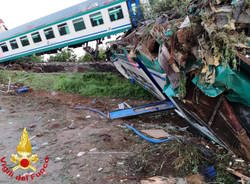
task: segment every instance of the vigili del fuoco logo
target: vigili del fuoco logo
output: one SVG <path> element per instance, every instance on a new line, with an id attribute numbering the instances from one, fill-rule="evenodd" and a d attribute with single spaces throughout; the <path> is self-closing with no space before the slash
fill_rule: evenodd
<path id="1" fill-rule="evenodd" d="M 2 172 L 6 174 L 9 178 L 14 178 L 18 181 L 32 181 L 37 178 L 41 177 L 45 173 L 48 166 L 49 159 L 48 156 L 44 159 L 44 163 L 42 168 L 38 171 L 35 165 L 38 162 L 39 158 L 37 154 L 33 154 L 32 152 L 32 148 L 28 133 L 26 129 L 26 127 L 23 131 L 20 141 L 16 149 L 16 154 L 12 154 L 10 158 L 10 161 L 16 165 L 12 168 L 8 168 L 7 165 L 7 161 L 6 157 L 2 157 L 0 161 L 1 161 L 2 168 Z M 19 170 L 20 171 L 27 172 L 31 171 L 33 173 L 25 173 L 17 175 L 14 174 Z"/>

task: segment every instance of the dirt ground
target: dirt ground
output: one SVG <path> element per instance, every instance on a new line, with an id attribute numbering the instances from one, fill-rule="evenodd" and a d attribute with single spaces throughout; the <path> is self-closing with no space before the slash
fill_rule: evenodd
<path id="1" fill-rule="evenodd" d="M 22 95 L 6 95 L 0 94 L 0 138 L 0 158 L 6 156 L 6 161 L 9 168 L 15 166 L 10 160 L 11 154 L 16 154 L 16 148 L 19 142 L 24 126 L 28 130 L 33 149 L 33 154 L 38 154 L 39 158 L 39 162 L 33 165 L 39 170 L 42 168 L 45 156 L 49 157 L 49 165 L 45 173 L 42 177 L 34 179 L 33 183 L 60 184 L 89 184 L 118 183 L 139 183 L 137 180 L 131 179 L 131 171 L 129 174 L 123 161 L 128 157 L 133 155 L 140 147 L 139 145 L 143 142 L 133 134 L 128 134 L 122 126 L 128 121 L 130 123 L 134 122 L 142 123 L 142 120 L 136 119 L 126 120 L 119 120 L 112 122 L 108 121 L 98 114 L 85 110 L 76 110 L 74 107 L 78 105 L 83 105 L 92 107 L 107 112 L 112 109 L 116 109 L 118 104 L 124 101 L 121 99 L 102 99 L 86 98 L 75 95 L 43 92 L 32 92 Z M 0 172 L 0 183 L 6 184 L 11 183 L 18 183 L 14 178 L 9 178 L 5 173 Z M 142 101 L 128 101 L 132 105 L 134 104 L 147 103 Z M 143 121 L 147 121 L 146 117 Z"/>

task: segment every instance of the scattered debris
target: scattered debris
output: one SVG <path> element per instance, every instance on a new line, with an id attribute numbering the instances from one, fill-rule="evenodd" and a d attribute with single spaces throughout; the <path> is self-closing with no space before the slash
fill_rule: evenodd
<path id="1" fill-rule="evenodd" d="M 63 159 L 63 157 L 56 157 L 55 160 L 57 162 L 64 160 Z"/>
<path id="2" fill-rule="evenodd" d="M 153 138 L 156 138 L 157 139 L 170 137 L 170 135 L 166 132 L 164 130 L 156 129 L 153 129 L 149 130 L 141 130 L 141 132 L 146 134 Z"/>
<path id="3" fill-rule="evenodd" d="M 45 142 L 40 145 L 42 146 L 46 146 L 50 144 L 47 142 Z"/>
<path id="4" fill-rule="evenodd" d="M 36 136 L 32 136 L 30 139 L 30 141 L 36 138 L 38 136 L 34 135 Z"/>
<path id="5" fill-rule="evenodd" d="M 53 91 L 51 94 L 51 96 L 56 96 L 57 94 L 57 92 Z"/>
<path id="6" fill-rule="evenodd" d="M 160 111 L 164 109 L 175 109 L 179 115 L 189 121 L 191 125 L 207 136 L 227 149 L 246 159 L 250 160 L 250 144 L 246 125 L 237 114 L 233 106 L 235 102 L 250 107 L 249 84 L 249 68 L 250 64 L 249 57 L 249 5 L 245 6 L 243 1 L 218 1 L 193 1 L 187 8 L 188 16 L 177 18 L 168 14 L 165 18 L 148 24 L 143 24 L 134 31 L 127 34 L 120 40 L 114 43 L 112 50 L 119 61 L 123 58 L 131 65 L 121 65 L 120 70 L 126 77 L 141 84 L 161 100 L 166 100 L 169 96 L 170 102 L 166 101 L 158 106 L 148 106 L 133 108 L 125 103 L 119 104 L 119 109 L 124 111 L 116 111 L 114 116 L 108 116 L 112 119 Z M 159 148 L 155 145 L 141 154 L 139 159 L 133 162 L 139 166 L 132 173 L 151 171 L 154 176 L 166 169 L 183 169 L 190 174 L 201 173 L 210 180 L 216 178 L 218 166 L 206 166 L 211 165 L 213 155 L 212 146 L 205 144 L 201 146 L 193 143 L 188 138 L 181 142 L 163 130 L 155 129 L 142 130 L 140 132 L 132 126 L 126 124 L 127 128 L 133 131 L 139 136 L 149 142 L 155 143 L 176 142 Z M 154 177 L 142 180 L 141 184 L 154 183 L 204 183 L 204 178 L 198 174 L 185 178 L 174 178 Z M 14 88 L 9 77 L 9 83 L 4 89 L 9 93 L 15 90 L 17 94 L 28 93 L 29 87 Z M 89 149 L 89 155 L 100 155 L 123 154 L 127 156 L 130 152 L 121 152 L 111 151 L 96 152 L 97 148 Z M 248 176 L 235 169 L 227 168 L 227 171 L 242 179 L 242 183 L 250 180 Z M 98 114 L 102 117 L 108 118 L 106 114 L 97 109 L 78 105 L 77 110 L 88 110 Z M 99 136 L 104 143 L 111 142 L 111 135 L 104 133 Z M 235 159 L 229 162 L 230 167 L 236 164 L 245 164 L 244 159 Z M 70 122 L 69 129 L 76 129 L 75 122 Z M 156 154 L 150 155 L 151 162 L 147 162 L 146 153 Z M 126 162 L 115 162 L 118 166 L 123 167 Z M 85 119 L 95 119 L 94 115 L 87 115 Z M 76 157 L 81 157 L 86 154 L 85 152 L 79 152 Z M 33 68 L 38 71 L 45 72 L 42 67 Z M 63 157 L 56 157 L 54 161 L 62 161 Z M 80 178 L 80 174 L 74 173 L 73 177 Z M 51 70 L 61 70 L 61 67 L 56 67 Z M 105 168 L 99 168 L 97 172 L 102 172 Z M 59 120 L 51 119 L 47 122 L 54 122 Z M 46 147 L 49 143 L 45 142 L 41 145 Z M 58 96 L 55 91 L 50 96 Z M 33 146 L 34 151 L 39 148 L 37 146 Z M 214 157 L 213 164 L 218 159 Z M 61 126 L 54 126 L 54 130 Z M 167 163 L 171 159 L 174 163 Z M 36 124 L 29 127 L 35 128 Z M 131 178 L 127 177 L 122 182 Z M 146 133 L 149 137 L 141 134 Z M 75 149 L 71 148 L 70 153 Z M 187 131 L 186 128 L 180 130 Z"/>
<path id="7" fill-rule="evenodd" d="M 84 118 L 89 119 L 92 117 L 89 115 L 88 115 Z"/>
<path id="8" fill-rule="evenodd" d="M 77 155 L 77 157 L 80 157 L 86 154 L 86 152 L 79 152 Z"/>
<path id="9" fill-rule="evenodd" d="M 180 124 L 181 128 L 188 125 L 180 118 L 175 116 L 174 111 L 126 120 L 128 122 L 133 122 L 139 130 L 162 129 L 169 133 L 178 137 L 179 133 L 183 138 L 179 141 L 172 141 L 165 143 L 155 145 L 139 139 L 132 134 L 122 136 L 121 131 L 128 134 L 128 130 L 115 128 L 116 125 L 123 124 L 122 120 L 115 121 L 114 126 L 107 126 L 105 119 L 100 119 L 99 114 L 91 113 L 91 121 L 83 119 L 81 111 L 75 111 L 73 107 L 77 104 L 91 104 L 94 99 L 65 94 L 61 94 L 56 97 L 51 96 L 51 92 L 42 92 L 47 94 L 42 96 L 41 92 L 35 91 L 24 96 L 16 95 L 1 95 L 1 106 L 7 109 L 6 114 L 1 112 L 3 136 L 7 137 L 22 126 L 31 128 L 35 125 L 37 125 L 34 129 L 30 130 L 32 134 L 32 146 L 34 153 L 40 153 L 40 156 L 49 155 L 55 164 L 51 164 L 51 169 L 58 171 L 58 174 L 65 174 L 71 179 L 63 178 L 69 183 L 74 180 L 77 182 L 76 176 L 79 172 L 79 178 L 90 178 L 90 183 L 97 179 L 96 183 L 102 183 L 100 179 L 107 178 L 112 174 L 113 179 L 109 181 L 102 181 L 106 183 L 119 183 L 121 179 L 126 183 L 135 183 L 146 177 L 157 176 L 170 176 L 182 178 L 191 174 L 200 173 L 203 168 L 213 164 L 217 171 L 219 167 L 215 163 L 221 164 L 221 160 L 224 156 L 219 156 L 217 152 L 215 154 L 212 150 L 221 151 L 220 146 L 218 150 L 214 149 L 215 145 L 211 144 L 207 140 L 200 138 L 195 138 L 188 132 L 178 131 L 181 129 L 175 123 Z M 239 157 L 235 157 L 231 159 L 225 159 L 227 164 L 232 161 L 230 167 L 247 176 L 248 172 L 243 168 L 248 168 L 247 162 L 239 162 L 233 161 Z M 84 129 L 73 129 L 69 131 L 67 126 L 73 121 L 79 125 L 83 124 Z M 198 144 L 203 144 L 204 148 L 197 147 L 207 154 L 201 156 L 197 155 L 197 150 L 192 147 Z M 113 108 L 117 107 L 117 100 L 112 103 L 112 99 L 105 99 L 101 104 L 110 104 Z M 8 149 L 9 141 L 1 143 L 1 150 Z M 51 124 L 60 124 L 55 129 L 51 129 Z M 44 141 L 48 141 L 49 146 L 40 146 Z M 22 117 L 18 124 L 16 121 L 16 116 Z M 131 104 L 136 104 L 142 102 L 131 100 Z M 78 151 L 86 151 L 85 156 L 77 157 L 83 154 Z M 105 169 L 99 173 L 97 171 L 100 167 Z M 218 156 L 218 163 L 213 160 Z M 11 126 L 7 122 L 15 122 Z M 136 168 L 129 164 L 137 164 Z M 52 176 L 47 179 L 49 184 Z M 232 176 L 224 170 L 227 176 Z M 11 114 L 12 111 L 16 111 L 15 115 Z M 222 166 L 221 168 L 229 167 L 229 165 Z M 188 142 L 193 138 L 195 142 Z M 96 165 L 97 161 L 101 161 L 99 165 Z M 19 106 L 23 108 L 19 112 Z M 208 160 L 210 163 L 203 163 Z M 24 117 L 20 115 L 28 114 Z M 62 130 L 63 126 L 67 129 Z M 93 134 L 96 136 L 87 136 Z M 96 179 L 97 172 L 99 176 Z M 216 173 L 220 176 L 220 172 Z M 90 175 L 87 173 L 94 173 Z M 189 137 L 184 136 L 189 135 Z"/>
<path id="10" fill-rule="evenodd" d="M 109 113 L 109 119 L 113 120 L 117 119 L 124 118 L 132 117 L 147 114 L 157 112 L 170 110 L 174 108 L 174 106 L 172 102 L 168 101 L 162 101 L 160 102 L 159 102 L 143 105 L 135 107 L 131 107 L 114 111 Z"/>
<path id="11" fill-rule="evenodd" d="M 103 171 L 103 168 L 99 168 L 98 171 L 99 172 Z"/>
<path id="12" fill-rule="evenodd" d="M 76 127 L 75 123 L 73 122 L 67 127 L 70 129 L 75 129 Z"/>
<path id="13" fill-rule="evenodd" d="M 195 174 L 197 175 L 193 175 L 186 177 L 187 184 L 205 184 L 205 182 L 204 177 L 199 174 Z"/>
<path id="14" fill-rule="evenodd" d="M 202 175 L 205 176 L 208 181 L 211 181 L 215 179 L 217 175 L 216 171 L 214 167 L 215 166 L 210 166 L 208 167 L 203 169 L 202 171 Z"/>
<path id="15" fill-rule="evenodd" d="M 29 88 L 25 86 L 16 90 L 16 93 L 19 94 L 27 93 L 29 90 Z"/>
<path id="16" fill-rule="evenodd" d="M 92 112 L 100 114 L 102 117 L 107 118 L 107 116 L 104 112 L 100 111 L 100 110 L 85 106 L 76 106 L 75 109 L 78 110 L 88 110 Z M 88 119 L 92 117 L 88 115 L 87 117 L 86 115 L 86 119 Z"/>
<path id="17" fill-rule="evenodd" d="M 125 102 L 124 102 L 120 104 L 119 103 L 118 108 L 121 110 L 123 110 L 127 108 L 132 108 L 130 105 Z"/>
<path id="18" fill-rule="evenodd" d="M 97 148 L 92 148 L 94 149 L 90 149 L 89 152 L 93 152 L 97 151 Z"/>
<path id="19" fill-rule="evenodd" d="M 236 176 L 240 178 L 241 178 L 241 180 L 242 184 L 246 183 L 244 182 L 249 182 L 250 181 L 250 177 L 248 177 L 244 175 L 239 172 L 234 170 L 235 169 L 227 168 L 227 171 Z"/>
<path id="20" fill-rule="evenodd" d="M 122 166 L 124 165 L 124 162 L 117 162 L 117 165 Z"/>

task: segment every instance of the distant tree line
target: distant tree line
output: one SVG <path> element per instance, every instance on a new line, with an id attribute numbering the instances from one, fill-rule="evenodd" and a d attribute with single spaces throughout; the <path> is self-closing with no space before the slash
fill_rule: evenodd
<path id="1" fill-rule="evenodd" d="M 85 55 L 81 57 L 77 58 L 77 56 L 72 49 L 66 48 L 68 49 L 64 49 L 53 55 L 51 55 L 47 61 L 48 62 L 87 62 L 102 61 L 106 61 L 106 51 L 103 49 L 99 49 L 98 55 L 97 58 L 95 58 L 91 55 L 87 53 L 85 53 Z M 31 55 L 33 56 L 24 57 L 15 61 L 19 62 L 45 62 L 45 60 L 43 56 Z"/>

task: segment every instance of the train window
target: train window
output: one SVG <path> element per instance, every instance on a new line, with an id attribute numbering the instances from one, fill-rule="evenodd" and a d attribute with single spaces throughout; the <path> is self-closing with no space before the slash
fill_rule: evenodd
<path id="1" fill-rule="evenodd" d="M 2 43 L 1 45 L 0 43 L 0 46 L 3 52 L 8 52 L 9 51 L 8 47 L 6 43 Z"/>
<path id="2" fill-rule="evenodd" d="M 19 48 L 16 40 L 11 40 L 13 41 L 10 41 L 11 48 L 14 50 Z"/>
<path id="3" fill-rule="evenodd" d="M 79 18 L 74 20 L 73 21 L 74 28 L 76 32 L 86 29 L 86 28 L 83 18 Z"/>
<path id="4" fill-rule="evenodd" d="M 34 43 L 37 43 L 42 41 L 41 37 L 39 33 L 40 32 L 36 32 L 36 33 L 31 34 L 31 36 L 33 40 Z"/>
<path id="5" fill-rule="evenodd" d="M 96 13 L 91 15 L 90 16 L 91 23 L 93 27 L 98 26 L 104 24 L 104 23 L 101 12 Z"/>
<path id="6" fill-rule="evenodd" d="M 20 40 L 23 47 L 30 45 L 29 41 L 27 36 L 23 36 L 25 37 L 21 37 Z"/>
<path id="7" fill-rule="evenodd" d="M 123 13 L 122 8 L 121 6 L 118 6 L 108 9 L 109 14 L 111 21 L 115 21 L 121 19 L 125 18 L 124 17 Z"/>
<path id="8" fill-rule="evenodd" d="M 49 28 L 44 30 L 45 36 L 47 40 L 55 38 L 55 36 L 52 28 Z"/>
<path id="9" fill-rule="evenodd" d="M 69 28 L 67 24 L 68 23 L 66 23 L 58 25 L 58 29 L 61 36 L 66 35 L 70 33 Z"/>

